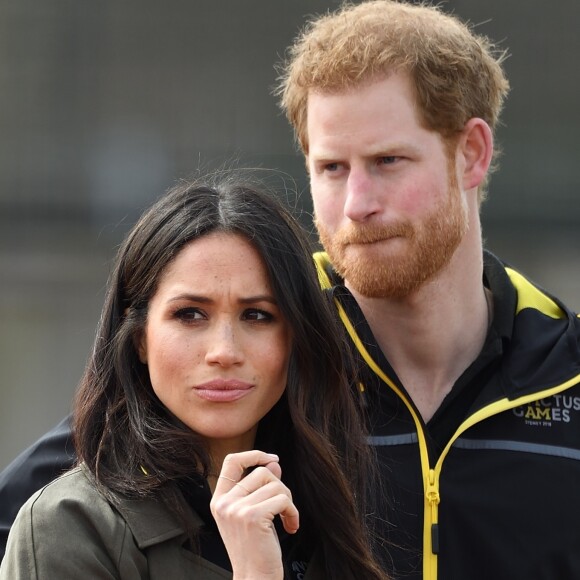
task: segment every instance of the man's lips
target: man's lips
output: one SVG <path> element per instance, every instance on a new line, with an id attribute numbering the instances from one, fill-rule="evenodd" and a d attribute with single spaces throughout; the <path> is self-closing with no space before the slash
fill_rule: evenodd
<path id="1" fill-rule="evenodd" d="M 411 238 L 413 235 L 413 229 L 407 223 L 394 223 L 386 225 L 363 226 L 350 227 L 339 233 L 336 237 L 336 241 L 345 247 L 349 245 L 370 245 L 402 238 Z"/>
<path id="2" fill-rule="evenodd" d="M 397 235 L 393 235 L 391 236 L 385 236 L 374 238 L 359 239 L 349 240 L 345 243 L 348 245 L 364 245 L 377 243 L 392 240 L 403 236 Z"/>
<path id="3" fill-rule="evenodd" d="M 403 239 L 404 236 L 393 235 L 393 236 L 384 237 L 369 239 L 370 238 L 362 239 L 357 239 L 345 241 L 342 245 L 343 249 L 346 250 L 349 248 L 360 248 L 376 246 L 380 244 L 386 243 L 390 243 Z"/>
<path id="4" fill-rule="evenodd" d="M 219 402 L 229 402 L 237 400 L 250 393 L 255 388 L 253 384 L 241 380 L 233 379 L 215 379 L 210 381 L 196 385 L 192 388 L 200 398 L 210 401 Z"/>

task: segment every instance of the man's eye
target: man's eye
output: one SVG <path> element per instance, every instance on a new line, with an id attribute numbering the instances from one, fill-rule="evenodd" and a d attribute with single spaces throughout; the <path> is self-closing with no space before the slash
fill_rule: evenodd
<path id="1" fill-rule="evenodd" d="M 269 321 L 273 319 L 273 315 L 270 313 L 260 309 L 253 308 L 245 310 L 243 315 L 244 319 L 254 321 Z"/>
<path id="2" fill-rule="evenodd" d="M 378 162 L 381 164 L 387 165 L 395 163 L 399 158 L 396 156 L 383 156 L 378 159 Z"/>
<path id="3" fill-rule="evenodd" d="M 336 172 L 340 170 L 343 166 L 343 164 L 339 162 L 335 162 L 331 163 L 327 163 L 323 166 L 323 170 L 329 172 Z"/>

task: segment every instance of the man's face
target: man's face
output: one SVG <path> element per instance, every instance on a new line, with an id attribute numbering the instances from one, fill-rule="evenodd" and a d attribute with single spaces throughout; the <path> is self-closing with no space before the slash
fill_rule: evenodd
<path id="1" fill-rule="evenodd" d="M 348 287 L 364 296 L 401 299 L 409 296 L 446 266 L 467 229 L 466 209 L 457 182 L 454 163 L 450 162 L 444 142 L 438 134 L 424 128 L 418 121 L 411 83 L 405 74 L 393 74 L 385 78 L 344 93 L 311 93 L 308 100 L 307 125 L 309 147 L 307 157 L 317 227 L 323 244 L 338 273 L 344 277 Z"/>

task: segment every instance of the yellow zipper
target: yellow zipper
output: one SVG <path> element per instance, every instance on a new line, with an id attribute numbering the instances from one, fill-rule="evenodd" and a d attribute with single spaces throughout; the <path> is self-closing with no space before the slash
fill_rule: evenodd
<path id="1" fill-rule="evenodd" d="M 437 580 L 437 555 L 433 551 L 432 541 L 438 539 L 436 535 L 437 528 L 432 526 L 438 522 L 438 506 L 439 502 L 438 479 L 438 474 L 430 468 L 427 445 L 421 419 L 414 408 L 396 384 L 386 375 L 369 354 L 357 334 L 340 302 L 335 299 L 335 303 L 340 317 L 353 342 L 363 357 L 366 363 L 400 398 L 409 410 L 415 424 L 418 438 L 421 466 L 424 477 L 424 490 L 425 496 L 423 544 L 424 548 L 423 561 L 423 580 Z"/>

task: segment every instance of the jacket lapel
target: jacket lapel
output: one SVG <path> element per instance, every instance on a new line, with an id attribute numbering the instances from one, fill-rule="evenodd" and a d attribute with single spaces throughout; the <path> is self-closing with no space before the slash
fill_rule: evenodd
<path id="1" fill-rule="evenodd" d="M 150 576 L 151 580 L 189 577 L 201 580 L 218 580 L 231 579 L 231 573 L 200 557 L 184 547 L 186 536 L 184 529 L 162 503 L 151 499 L 129 500 L 124 499 L 119 503 L 118 508 L 130 529 L 140 550 L 146 554 L 148 562 Z M 194 528 L 199 528 L 204 524 L 197 514 L 193 512 L 193 522 Z"/>

